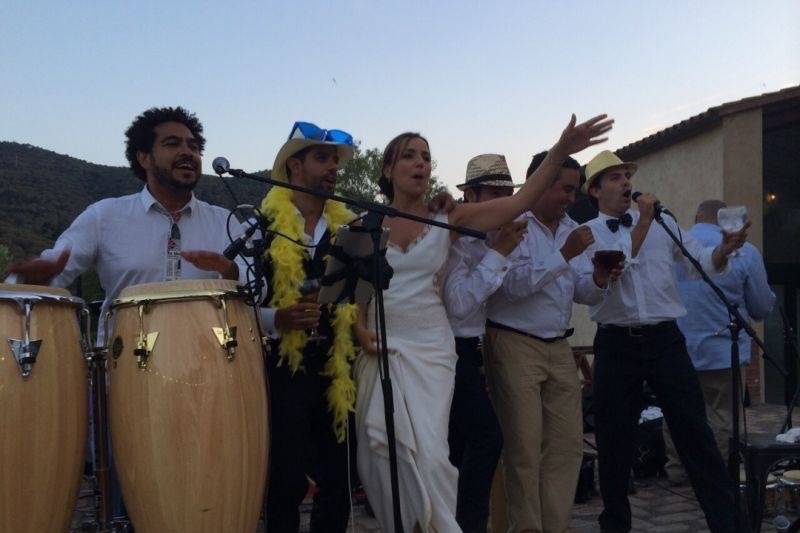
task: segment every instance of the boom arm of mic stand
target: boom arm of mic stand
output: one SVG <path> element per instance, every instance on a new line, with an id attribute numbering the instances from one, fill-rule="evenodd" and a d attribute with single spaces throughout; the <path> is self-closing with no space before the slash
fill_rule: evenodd
<path id="1" fill-rule="evenodd" d="M 289 189 L 319 197 L 340 202 L 353 207 L 366 211 L 378 213 L 384 217 L 403 218 L 446 229 L 464 235 L 482 239 L 486 239 L 486 233 L 466 227 L 457 226 L 431 219 L 403 212 L 392 207 L 374 202 L 358 200 L 334 194 L 325 193 L 289 183 L 250 174 L 238 169 L 228 169 L 229 173 L 239 178 L 244 178 L 268 184 Z"/>

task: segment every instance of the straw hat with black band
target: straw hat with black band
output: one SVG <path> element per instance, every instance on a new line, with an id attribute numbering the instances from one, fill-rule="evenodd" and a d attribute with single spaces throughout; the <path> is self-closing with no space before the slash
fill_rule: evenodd
<path id="1" fill-rule="evenodd" d="M 610 151 L 606 150 L 599 153 L 586 164 L 585 169 L 586 181 L 584 185 L 584 191 L 587 192 L 594 180 L 604 172 L 611 169 L 622 167 L 628 170 L 632 176 L 636 171 L 638 167 L 636 163 L 625 162 L 620 159 L 617 155 Z"/>
<path id="2" fill-rule="evenodd" d="M 505 157 L 498 154 L 483 154 L 472 158 L 468 163 L 466 171 L 466 182 L 455 186 L 462 191 L 470 188 L 482 186 L 511 187 L 515 188 L 519 187 L 523 184 L 514 184 Z"/>

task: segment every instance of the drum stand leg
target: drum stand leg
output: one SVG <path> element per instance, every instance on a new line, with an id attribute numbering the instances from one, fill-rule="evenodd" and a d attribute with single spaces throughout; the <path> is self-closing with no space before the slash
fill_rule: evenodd
<path id="1" fill-rule="evenodd" d="M 93 382 L 92 393 L 92 401 L 94 417 L 94 432 L 93 436 L 95 448 L 95 474 L 99 495 L 99 500 L 97 521 L 101 530 L 106 530 L 112 517 L 111 506 L 108 427 L 105 354 L 96 349 L 90 362 Z"/>

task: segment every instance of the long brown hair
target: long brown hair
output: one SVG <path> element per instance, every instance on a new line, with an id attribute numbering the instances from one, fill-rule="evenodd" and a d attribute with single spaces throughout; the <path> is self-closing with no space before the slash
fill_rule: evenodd
<path id="1" fill-rule="evenodd" d="M 394 192 L 393 185 L 384 170 L 388 165 L 390 168 L 390 173 L 394 168 L 398 154 L 401 154 L 406 148 L 411 140 L 418 138 L 422 140 L 429 146 L 428 140 L 417 132 L 405 132 L 400 134 L 391 140 L 384 149 L 380 167 L 381 173 L 378 182 L 380 192 L 391 202 L 394 197 Z"/>

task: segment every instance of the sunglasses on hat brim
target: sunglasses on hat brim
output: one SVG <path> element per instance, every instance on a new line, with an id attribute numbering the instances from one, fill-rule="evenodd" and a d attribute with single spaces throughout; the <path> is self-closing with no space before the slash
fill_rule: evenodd
<path id="1" fill-rule="evenodd" d="M 298 139 L 319 141 L 320 142 L 328 142 L 353 146 L 353 139 L 352 135 L 342 130 L 336 129 L 322 129 L 312 123 L 297 121 L 294 125 L 289 136 L 289 140 Z"/>

